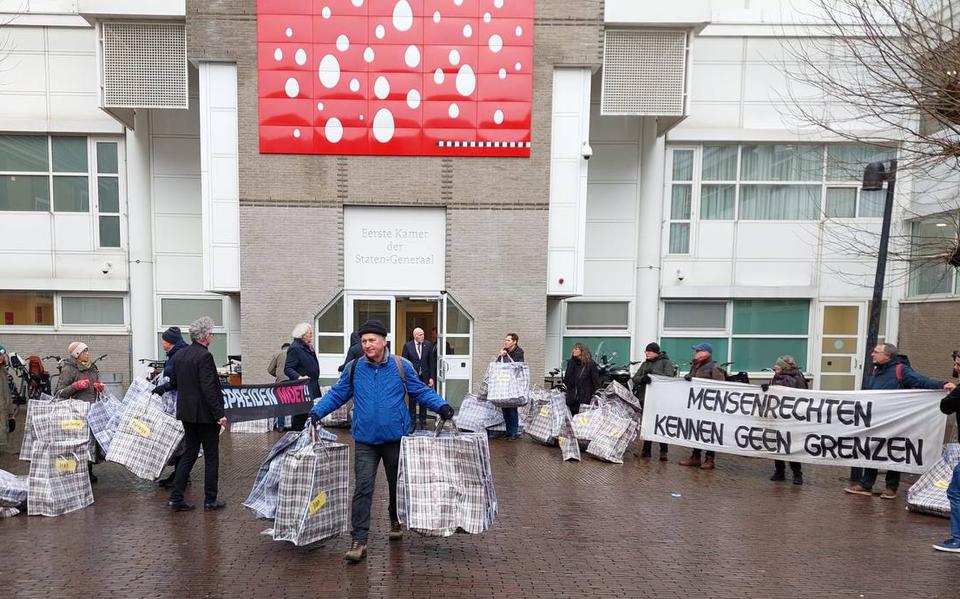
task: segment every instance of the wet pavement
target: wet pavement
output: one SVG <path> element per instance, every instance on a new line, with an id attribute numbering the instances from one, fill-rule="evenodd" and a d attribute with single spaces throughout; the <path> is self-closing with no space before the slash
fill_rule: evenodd
<path id="1" fill-rule="evenodd" d="M 112 597 L 463 597 L 500 598 L 617 597 L 853 597 L 959 597 L 960 556 L 935 552 L 929 545 L 948 537 L 948 520 L 906 512 L 903 495 L 915 477 L 905 475 L 900 497 L 895 502 L 843 494 L 846 469 L 805 466 L 806 485 L 769 482 L 772 462 L 720 455 L 716 471 L 699 471 L 676 464 L 688 451 L 674 446 L 668 464 L 629 457 L 624 465 L 610 465 L 585 456 L 583 463 L 561 463 L 559 449 L 536 445 L 530 441 L 490 441 L 500 513 L 492 529 L 483 535 L 427 538 L 407 533 L 401 543 L 387 543 L 386 483 L 381 474 L 376 493 L 368 560 L 354 567 L 341 560 L 350 540 L 342 538 L 313 549 L 298 548 L 258 534 L 269 525 L 240 506 L 250 490 L 258 465 L 278 434 L 224 434 L 221 444 L 221 497 L 229 505 L 221 512 L 170 513 L 165 505 L 167 493 L 113 463 L 96 466 L 95 505 L 58 518 L 20 516 L 0 521 L 3 555 L 0 597 Z M 8 451 L 0 455 L 0 468 L 23 474 L 29 468 Z M 194 472 L 187 500 L 202 501 L 202 459 Z M 13 447 L 19 448 L 19 429 Z"/>

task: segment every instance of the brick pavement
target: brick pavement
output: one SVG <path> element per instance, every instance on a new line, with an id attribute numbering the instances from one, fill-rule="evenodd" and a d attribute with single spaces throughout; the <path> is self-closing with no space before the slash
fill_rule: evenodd
<path id="1" fill-rule="evenodd" d="M 583 463 L 561 463 L 558 449 L 542 447 L 527 440 L 490 442 L 501 513 L 493 529 L 480 536 L 457 535 L 446 539 L 424 538 L 408 533 L 400 544 L 387 543 L 386 486 L 382 476 L 377 491 L 368 560 L 347 568 L 340 559 L 349 542 L 344 538 L 308 551 L 257 534 L 268 526 L 239 505 L 247 494 L 260 459 L 278 435 L 223 435 L 220 495 L 229 505 L 219 513 L 168 513 L 165 493 L 114 464 L 99 465 L 94 506 L 60 518 L 20 517 L 0 521 L 0 538 L 4 551 L 0 597 L 299 597 L 544 597 L 790 597 L 956 597 L 957 556 L 934 552 L 929 544 L 947 537 L 948 520 L 907 513 L 902 497 L 893 502 L 842 494 L 844 469 L 805 466 L 807 484 L 770 483 L 770 462 L 720 455 L 717 471 L 705 472 L 676 465 L 687 451 L 674 447 L 669 464 L 629 458 L 623 466 L 604 464 L 586 456 Z M 0 458 L 0 468 L 24 474 L 28 465 L 6 452 Z M 187 491 L 192 500 L 200 500 L 202 483 Z M 192 479 L 202 481 L 199 462 Z M 915 478 L 905 475 L 904 488 Z"/>

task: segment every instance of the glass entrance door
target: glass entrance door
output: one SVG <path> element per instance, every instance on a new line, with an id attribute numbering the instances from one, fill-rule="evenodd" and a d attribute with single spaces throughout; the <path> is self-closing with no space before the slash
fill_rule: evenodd
<path id="1" fill-rule="evenodd" d="M 472 332 L 473 320 L 461 306 L 446 293 L 442 293 L 440 301 L 440 335 L 438 351 L 438 388 L 442 397 L 455 408 L 459 407 L 465 395 L 470 392 L 472 368 Z"/>
<path id="2" fill-rule="evenodd" d="M 820 390 L 854 390 L 860 388 L 862 373 L 863 340 L 862 335 L 865 304 L 861 303 L 823 305 L 821 311 L 822 332 L 821 337 L 820 380 Z"/>

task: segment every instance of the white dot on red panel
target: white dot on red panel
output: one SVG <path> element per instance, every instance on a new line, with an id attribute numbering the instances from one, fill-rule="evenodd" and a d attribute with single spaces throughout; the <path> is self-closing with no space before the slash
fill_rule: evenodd
<path id="1" fill-rule="evenodd" d="M 483 14 L 483 19 L 485 23 L 490 23 L 492 19 L 491 13 L 487 12 Z"/>
<path id="2" fill-rule="evenodd" d="M 285 36 L 289 38 L 290 37 L 292 37 L 293 33 L 293 32 L 292 28 L 288 27 L 285 30 Z"/>
<path id="3" fill-rule="evenodd" d="M 383 76 L 379 76 L 375 82 L 374 88 L 374 92 L 377 98 L 382 100 L 387 98 L 390 92 L 390 86 L 388 80 Z"/>
<path id="4" fill-rule="evenodd" d="M 362 121 L 363 119 L 364 121 L 364 115 L 362 114 L 360 114 L 358 118 Z"/>
<path id="5" fill-rule="evenodd" d="M 473 33 L 472 27 L 470 24 L 466 24 L 463 28 L 463 33 L 464 37 L 468 38 L 472 37 L 472 33 Z"/>
<path id="6" fill-rule="evenodd" d="M 296 128 L 298 129 L 294 129 L 293 134 L 294 138 L 299 138 L 301 137 L 301 133 L 300 129 Z"/>
<path id="7" fill-rule="evenodd" d="M 373 61 L 375 57 L 374 51 L 371 47 L 367 47 L 364 51 L 363 56 L 364 60 L 369 63 Z"/>
<path id="8" fill-rule="evenodd" d="M 419 49 L 415 45 L 411 45 L 407 47 L 404 56 L 404 60 L 406 65 L 411 68 L 418 66 L 420 62 L 421 56 Z"/>
<path id="9" fill-rule="evenodd" d="M 336 41 L 336 46 L 338 50 L 342 52 L 346 51 L 349 47 L 349 39 L 345 34 L 341 34 Z"/>
<path id="10" fill-rule="evenodd" d="M 515 65 L 515 69 L 516 71 L 520 71 L 522 68 L 522 66 L 520 62 L 517 62 Z"/>
<path id="11" fill-rule="evenodd" d="M 445 78 L 442 69 L 437 68 L 434 73 L 434 82 L 438 85 L 442 84 Z"/>
<path id="12" fill-rule="evenodd" d="M 463 0 L 454 0 L 454 4 L 457 6 L 462 6 L 463 2 Z"/>
<path id="13" fill-rule="evenodd" d="M 459 64 L 461 59 L 459 51 L 455 49 L 453 49 L 449 52 L 448 59 L 451 65 L 455 66 Z"/>
<path id="14" fill-rule="evenodd" d="M 504 68 L 500 68 L 498 72 L 498 75 L 501 80 L 506 79 L 507 73 L 506 69 Z"/>
<path id="15" fill-rule="evenodd" d="M 413 26 L 413 12 L 411 6 L 406 0 L 399 0 L 395 6 L 393 12 L 392 22 L 394 27 L 399 31 L 407 31 Z"/>
<path id="16" fill-rule="evenodd" d="M 291 98 L 294 98 L 298 96 L 300 89 L 297 79 L 291 77 L 286 80 L 284 89 L 287 96 Z"/>
<path id="17" fill-rule="evenodd" d="M 375 30 L 375 34 L 378 39 L 383 39 L 385 35 L 385 29 L 383 25 L 377 25 L 376 29 Z"/>
<path id="18" fill-rule="evenodd" d="M 325 136 L 330 143 L 337 143 L 343 138 L 343 127 L 339 119 L 335 117 L 333 117 L 326 122 L 324 130 Z"/>
<path id="19" fill-rule="evenodd" d="M 515 30 L 515 35 L 519 37 L 522 36 L 523 32 L 523 30 L 521 26 L 517 26 Z"/>
<path id="20" fill-rule="evenodd" d="M 493 116 L 494 121 L 497 125 L 502 124 L 504 119 L 504 115 L 502 111 L 502 110 L 497 109 L 499 110 L 496 110 Z"/>
<path id="21" fill-rule="evenodd" d="M 408 105 L 411 109 L 415 109 L 419 107 L 421 101 L 421 97 L 419 91 L 415 89 L 412 89 L 408 92 L 406 100 Z"/>
<path id="22" fill-rule="evenodd" d="M 360 84 L 358 79 L 354 78 L 349 82 L 349 89 L 353 92 L 357 92 L 360 88 Z"/>
<path id="23" fill-rule="evenodd" d="M 331 10 L 330 8 L 326 6 L 322 8 L 321 14 L 324 19 L 329 19 L 331 16 Z"/>
<path id="24" fill-rule="evenodd" d="M 304 49 L 301 48 L 296 51 L 295 56 L 295 62 L 301 66 L 305 64 L 307 60 L 307 55 Z"/>
<path id="25" fill-rule="evenodd" d="M 503 40 L 499 34 L 494 34 L 489 37 L 488 44 L 490 50 L 495 53 L 499 52 L 503 46 Z"/>
<path id="26" fill-rule="evenodd" d="M 283 53 L 281 49 L 280 48 L 276 48 L 274 52 L 273 56 L 276 61 L 281 61 L 283 58 Z"/>
<path id="27" fill-rule="evenodd" d="M 494 0 L 494 6 L 499 9 L 500 8 L 502 8 L 504 4 L 504 0 Z"/>
<path id="28" fill-rule="evenodd" d="M 327 88 L 332 88 L 336 86 L 340 78 L 340 66 L 335 56 L 328 54 L 321 59 L 319 66 L 319 78 L 323 86 Z"/>
<path id="29" fill-rule="evenodd" d="M 441 19 L 441 15 L 439 11 L 438 10 L 434 12 L 432 17 L 434 22 L 436 23 L 440 23 Z"/>
<path id="30" fill-rule="evenodd" d="M 363 0 L 352 0 L 352 2 L 353 6 L 358 7 L 362 6 L 363 4 Z"/>
<path id="31" fill-rule="evenodd" d="M 468 96 L 472 94 L 476 87 L 476 76 L 472 68 L 469 64 L 464 64 L 458 72 L 456 79 L 456 87 L 458 92 L 463 96 Z"/>
<path id="32" fill-rule="evenodd" d="M 318 111 L 322 111 L 324 110 L 324 106 L 323 102 L 318 102 L 317 105 L 317 109 Z"/>
<path id="33" fill-rule="evenodd" d="M 460 110 L 457 104 L 454 103 L 449 106 L 448 111 L 448 115 L 452 118 L 456 118 L 460 115 Z"/>
<path id="34" fill-rule="evenodd" d="M 392 139 L 395 131 L 394 121 L 393 116 L 389 109 L 381 108 L 375 115 L 373 122 L 373 132 L 375 139 L 381 143 L 387 143 Z"/>

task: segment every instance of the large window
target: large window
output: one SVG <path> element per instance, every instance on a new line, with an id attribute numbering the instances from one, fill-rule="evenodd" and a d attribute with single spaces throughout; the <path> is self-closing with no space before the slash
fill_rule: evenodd
<path id="1" fill-rule="evenodd" d="M 99 297 L 73 296 L 61 297 L 61 320 L 64 325 L 123 325 L 125 322 L 123 297 Z"/>
<path id="2" fill-rule="evenodd" d="M 96 328 L 115 332 L 119 328 L 126 330 L 126 321 L 125 303 L 123 296 L 96 294 L 60 293 L 45 291 L 1 291 L 0 296 L 0 313 L 4 317 L 0 327 L 44 327 L 52 329 L 62 327 L 73 327 Z"/>
<path id="3" fill-rule="evenodd" d="M 957 294 L 957 269 L 948 263 L 947 259 L 955 253 L 960 230 L 957 213 L 948 213 L 917 220 L 911 223 L 911 260 L 909 284 L 909 295 L 913 296 L 934 294 L 943 295 Z"/>
<path id="4" fill-rule="evenodd" d="M 892 159 L 896 150 L 852 144 L 709 144 L 694 148 L 676 148 L 671 151 L 670 222 L 668 254 L 688 254 L 691 220 L 774 220 L 789 221 L 828 218 L 878 218 L 882 216 L 884 192 L 863 192 L 860 188 L 863 169 L 870 161 Z"/>
<path id="5" fill-rule="evenodd" d="M 692 352 L 691 345 L 703 342 L 712 344 L 716 362 L 731 362 L 728 370 L 756 372 L 771 367 L 778 357 L 785 354 L 793 356 L 802 368 L 806 367 L 809 327 L 809 299 L 747 299 L 728 301 L 668 301 L 664 303 L 664 316 L 660 346 L 684 369 L 689 369 Z"/>
<path id="6" fill-rule="evenodd" d="M 15 292 L 0 292 L 0 313 L 3 314 L 3 326 L 47 326 L 52 327 L 54 323 L 54 294 L 50 292 Z"/>
<path id="7" fill-rule="evenodd" d="M 322 309 L 316 320 L 315 345 L 318 353 L 341 354 L 345 353 L 344 316 L 344 298 L 341 293 L 337 298 Z"/>
<path id="8" fill-rule="evenodd" d="M 584 343 L 590 350 L 595 360 L 599 362 L 605 357 L 609 363 L 624 364 L 630 360 L 631 339 L 629 328 L 629 302 L 617 301 L 567 301 L 565 305 L 564 335 L 562 341 L 562 362 L 560 366 L 564 366 L 575 343 Z"/>
<path id="9" fill-rule="evenodd" d="M 224 325 L 224 304 L 222 299 L 218 298 L 160 298 L 160 326 L 157 332 L 158 356 L 162 357 L 164 353 L 160 344 L 161 335 L 168 327 L 175 326 L 180 328 L 184 339 L 188 344 L 192 342 L 189 334 L 189 325 L 197 319 L 203 316 L 209 316 L 214 322 L 214 334 L 208 350 L 213 354 L 217 366 L 224 366 L 227 361 L 227 331 Z"/>

